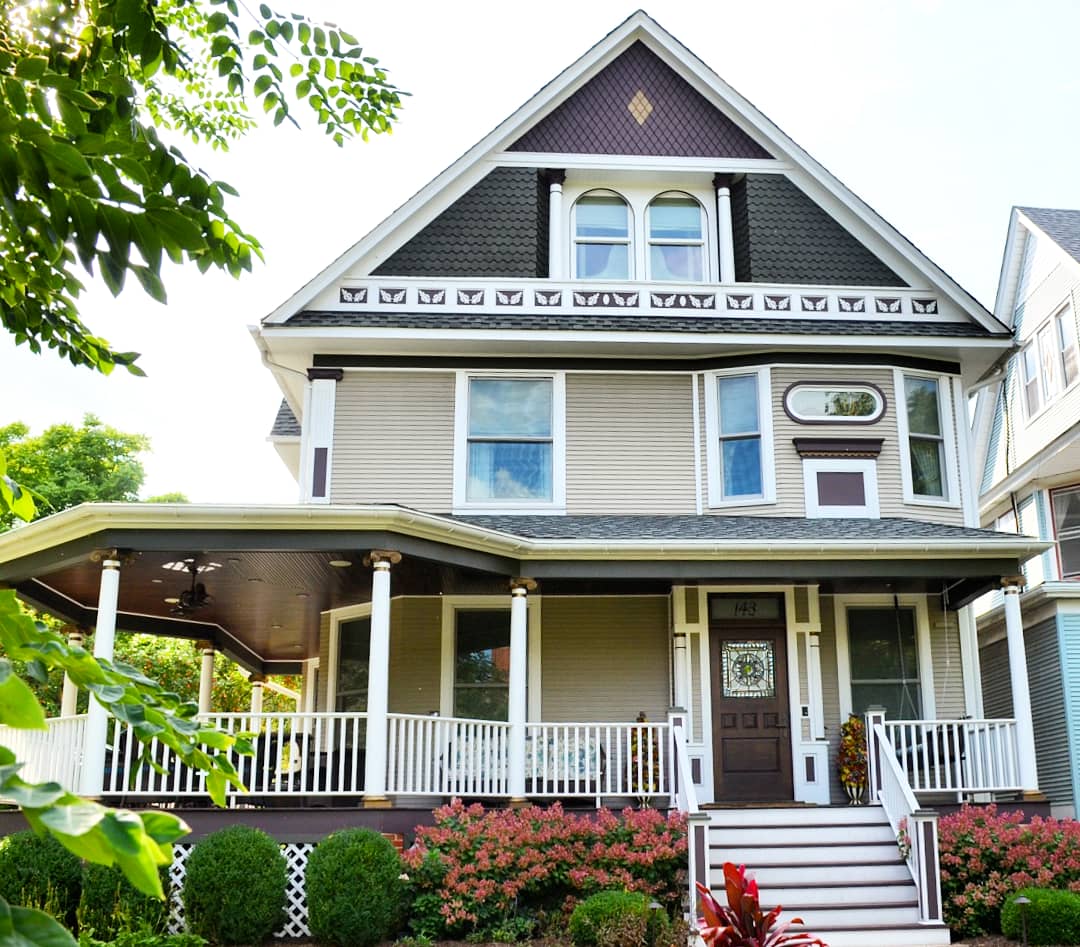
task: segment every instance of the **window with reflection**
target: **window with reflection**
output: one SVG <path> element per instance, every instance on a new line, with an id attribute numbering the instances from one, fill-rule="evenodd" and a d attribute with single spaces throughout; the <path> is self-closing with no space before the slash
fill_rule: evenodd
<path id="1" fill-rule="evenodd" d="M 763 496 L 761 427 L 758 394 L 759 379 L 756 373 L 742 375 L 721 376 L 717 378 L 717 395 L 720 447 L 721 488 L 723 500 Z"/>
<path id="2" fill-rule="evenodd" d="M 884 399 L 875 388 L 857 385 L 833 387 L 828 385 L 797 384 L 790 387 L 785 395 L 785 404 L 789 413 L 797 420 L 811 422 L 869 423 L 880 418 L 884 410 Z"/>
<path id="3" fill-rule="evenodd" d="M 647 216 L 648 230 L 649 278 L 660 281 L 700 281 L 704 280 L 705 262 L 703 211 L 699 203 L 688 195 L 669 193 L 657 197 L 650 203 Z"/>
<path id="4" fill-rule="evenodd" d="M 861 717 L 871 705 L 884 706 L 889 719 L 921 719 L 922 711 L 915 610 L 909 607 L 849 607 L 847 616 L 852 702 L 852 711 Z"/>
<path id="5" fill-rule="evenodd" d="M 583 195 L 574 205 L 575 275 L 581 279 L 629 279 L 631 275 L 631 225 L 629 205 L 614 192 L 594 191 Z"/>
<path id="6" fill-rule="evenodd" d="M 939 384 L 937 379 L 923 377 L 905 376 L 904 387 L 908 427 L 909 453 L 912 481 L 912 492 L 916 497 L 946 498 L 945 459 L 945 449 L 941 413 Z"/>
<path id="7" fill-rule="evenodd" d="M 501 610 L 456 611 L 455 643 L 454 716 L 477 719 L 506 721 L 508 717 L 510 650 L 509 612 Z"/>
<path id="8" fill-rule="evenodd" d="M 370 644 L 370 616 L 341 622 L 338 627 L 338 660 L 335 702 L 335 710 L 339 712 L 366 712 L 368 691 Z"/>
<path id="9" fill-rule="evenodd" d="M 1058 543 L 1062 577 L 1072 579 L 1080 578 L 1080 486 L 1072 486 L 1066 488 L 1053 490 L 1051 494 L 1056 538 Z"/>
<path id="10" fill-rule="evenodd" d="M 473 378 L 469 380 L 467 500 L 472 501 L 551 501 L 553 489 L 553 381 L 549 378 Z"/>

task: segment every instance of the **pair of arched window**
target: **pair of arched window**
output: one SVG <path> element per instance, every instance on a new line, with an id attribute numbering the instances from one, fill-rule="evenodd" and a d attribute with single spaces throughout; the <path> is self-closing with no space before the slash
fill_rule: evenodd
<path id="1" fill-rule="evenodd" d="M 574 274 L 578 279 L 617 280 L 639 277 L 635 271 L 643 264 L 647 271 L 641 278 L 664 282 L 702 282 L 706 275 L 704 211 L 698 201 L 685 193 L 672 191 L 660 194 L 649 202 L 644 213 L 644 227 L 638 232 L 630 203 L 615 191 L 593 189 L 575 201 L 573 217 L 574 249 Z M 645 240 L 646 247 L 642 258 L 635 251 L 636 240 Z"/>

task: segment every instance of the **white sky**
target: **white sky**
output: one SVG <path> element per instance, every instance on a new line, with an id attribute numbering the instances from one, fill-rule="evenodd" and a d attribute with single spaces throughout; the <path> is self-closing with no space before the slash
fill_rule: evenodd
<path id="1" fill-rule="evenodd" d="M 139 350 L 146 380 L 118 372 L 108 379 L 0 339 L 0 424 L 22 419 L 36 431 L 91 411 L 119 429 L 148 434 L 153 441 L 144 496 L 178 489 L 199 502 L 293 502 L 297 487 L 265 439 L 281 396 L 245 328 L 255 323 L 437 174 L 635 9 L 610 0 L 550 0 L 542 4 L 402 1 L 380 6 L 335 0 L 284 0 L 278 5 L 332 20 L 359 37 L 410 96 L 394 135 L 336 149 L 309 120 L 301 133 L 286 127 L 251 136 L 228 153 L 199 155 L 208 170 L 241 190 L 232 215 L 263 241 L 267 261 L 244 279 L 173 269 L 165 274 L 170 301 L 164 308 L 143 295 L 134 279 L 119 301 L 99 287 L 85 297 L 84 320 L 121 350 Z M 1080 4 L 1073 0 L 764 0 L 755 2 L 670 0 L 647 11 L 984 303 L 991 305 L 1011 205 L 1080 207 L 1078 116 L 1080 73 L 1075 66 L 1075 37 L 1080 34 Z"/>

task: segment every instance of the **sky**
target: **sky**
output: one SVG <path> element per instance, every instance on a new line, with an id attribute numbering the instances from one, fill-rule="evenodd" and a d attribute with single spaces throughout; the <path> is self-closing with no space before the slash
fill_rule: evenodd
<path id="1" fill-rule="evenodd" d="M 240 279 L 172 267 L 164 273 L 170 302 L 155 304 L 133 281 L 118 300 L 94 283 L 82 300 L 83 321 L 122 351 L 137 350 L 147 379 L 118 372 L 107 378 L 0 338 L 0 425 L 21 419 L 37 433 L 52 423 L 78 423 L 86 411 L 122 430 L 150 435 L 143 496 L 181 490 L 194 502 L 294 503 L 298 489 L 266 438 L 281 397 L 247 330 L 343 252 L 636 9 L 633 5 L 605 0 L 549 0 L 545 4 L 399 1 L 378 5 L 346 0 L 294 0 L 294 8 L 336 23 L 361 39 L 409 95 L 394 134 L 337 148 L 299 111 L 302 128 L 259 129 L 224 154 L 185 148 L 205 169 L 241 190 L 231 214 L 264 245 L 266 262 Z M 667 0 L 644 9 L 985 304 L 992 305 L 1011 205 L 1079 207 L 1080 71 L 1074 66 L 1080 7 L 1076 0 L 763 0 L 750 2 Z"/>

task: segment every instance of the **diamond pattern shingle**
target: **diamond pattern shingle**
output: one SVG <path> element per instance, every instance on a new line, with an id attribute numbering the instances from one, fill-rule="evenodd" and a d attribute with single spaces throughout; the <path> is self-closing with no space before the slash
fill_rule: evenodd
<path id="1" fill-rule="evenodd" d="M 904 286 L 904 281 L 839 223 L 787 178 L 781 175 L 748 175 L 733 187 L 732 200 L 736 277 L 739 281 L 831 285 Z"/>
<path id="2" fill-rule="evenodd" d="M 301 433 L 301 428 L 299 423 L 287 402 L 283 399 L 280 405 L 270 433 L 270 437 L 299 437 Z"/>
<path id="3" fill-rule="evenodd" d="M 1080 210 L 1025 207 L 1016 208 L 1028 217 L 1053 240 L 1076 260 L 1080 262 Z"/>
<path id="4" fill-rule="evenodd" d="M 546 190 L 541 194 L 539 172 L 530 168 L 496 168 L 375 269 L 374 275 L 417 277 L 526 278 L 547 276 L 548 221 L 548 201 Z"/>
<path id="5" fill-rule="evenodd" d="M 290 318 L 286 325 L 300 327 L 366 327 L 418 329 L 500 330 L 701 333 L 725 334 L 748 333 L 853 336 L 985 337 L 991 334 L 976 323 L 876 321 L 657 316 L 629 316 L 612 313 L 585 312 L 565 314 L 513 313 L 490 314 L 448 311 L 430 313 L 386 312 L 303 311 Z"/>
<path id="6" fill-rule="evenodd" d="M 812 519 L 788 517 L 689 515 L 595 515 L 555 516 L 504 515 L 468 515 L 449 518 L 528 539 L 618 541 L 651 540 L 737 540 L 760 541 L 857 539 L 862 540 L 1016 540 L 1017 536 L 984 529 L 953 526 L 900 518 L 864 519 Z"/>
<path id="7" fill-rule="evenodd" d="M 770 154 L 710 103 L 641 42 L 636 42 L 579 90 L 518 139 L 508 150 L 514 151 L 714 157 L 769 158 Z M 631 104 L 639 92 L 652 108 L 644 109 L 639 96 L 637 109 L 631 110 Z M 637 116 L 646 110 L 649 115 L 640 123 Z"/>

